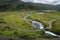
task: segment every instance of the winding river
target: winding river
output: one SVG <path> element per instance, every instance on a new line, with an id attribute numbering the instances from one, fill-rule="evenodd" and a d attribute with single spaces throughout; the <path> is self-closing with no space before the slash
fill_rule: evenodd
<path id="1" fill-rule="evenodd" d="M 56 37 L 59 37 L 60 39 L 60 35 L 54 34 L 53 32 L 47 31 L 44 27 L 44 25 L 40 22 L 29 19 L 27 17 L 31 16 L 33 14 L 29 14 L 23 18 L 25 19 L 23 20 L 26 20 L 32 23 L 32 26 L 44 31 L 46 34 Z M 37 13 L 36 12 L 36 14 L 37 14 Z"/>

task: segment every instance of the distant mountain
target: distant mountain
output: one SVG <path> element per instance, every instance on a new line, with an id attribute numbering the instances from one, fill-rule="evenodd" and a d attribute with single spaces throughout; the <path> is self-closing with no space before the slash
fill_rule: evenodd
<path id="1" fill-rule="evenodd" d="M 60 11 L 60 3 L 59 5 L 55 5 L 55 8 Z"/>
<path id="2" fill-rule="evenodd" d="M 0 5 L 8 5 L 10 3 L 19 1 L 21 0 L 0 0 Z"/>
<path id="3" fill-rule="evenodd" d="M 13 0 L 0 0 L 0 5 L 6 5 L 11 1 Z"/>
<path id="4" fill-rule="evenodd" d="M 20 1 L 28 2 L 39 3 L 48 4 L 52 5 L 56 5 L 60 4 L 60 0 L 22 0 Z"/>
<path id="5" fill-rule="evenodd" d="M 60 10 L 60 5 L 49 5 L 49 4 L 43 4 L 43 3 L 32 3 L 32 2 L 24 2 L 19 0 L 10 0 L 10 1 L 5 0 L 4 2 L 3 1 L 0 1 L 1 3 L 0 3 L 0 10 L 8 10 L 8 9 L 13 9 L 13 10 L 20 10 L 20 9 L 34 9 L 34 10 Z M 7 5 L 5 3 L 7 3 Z M 1 5 L 2 3 L 3 5 Z M 6 2 L 5 2 L 6 1 Z"/>
<path id="6" fill-rule="evenodd" d="M 27 8 L 39 10 L 55 10 L 55 8 L 56 10 L 55 5 L 51 5 L 47 4 L 37 3 L 27 2 L 23 2 L 16 8 L 23 8 L 27 9 Z"/>

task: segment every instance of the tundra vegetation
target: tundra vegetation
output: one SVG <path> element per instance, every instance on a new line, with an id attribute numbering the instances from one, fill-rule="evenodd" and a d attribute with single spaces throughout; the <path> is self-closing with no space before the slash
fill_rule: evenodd
<path id="1" fill-rule="evenodd" d="M 35 28 L 32 26 L 31 22 L 27 21 L 23 19 L 24 16 L 27 16 L 28 14 L 33 14 L 27 18 L 32 19 L 32 20 L 38 20 L 39 21 L 42 22 L 45 28 L 49 27 L 49 23 L 51 20 L 53 20 L 53 19 L 58 19 L 52 23 L 52 28 L 48 30 L 51 31 L 57 34 L 60 34 L 60 12 L 58 11 L 57 12 L 47 12 L 43 14 L 36 14 L 36 13 L 41 13 L 43 9 L 44 10 L 44 9 L 48 9 L 49 10 L 50 9 L 50 10 L 55 10 L 56 9 L 56 10 L 60 10 L 59 8 L 56 7 L 56 6 L 53 6 L 53 5 L 39 4 L 37 5 L 37 4 L 34 4 L 34 3 L 29 3 L 29 2 L 25 3 L 20 1 L 17 1 L 15 0 L 15 1 L 9 1 L 8 3 L 9 3 L 9 5 L 8 4 L 5 4 L 4 5 L 2 4 L 2 5 L 0 5 L 0 35 L 2 35 L 2 36 L 12 37 L 12 38 L 40 38 L 40 37 L 43 37 L 43 38 L 52 38 L 52 36 L 51 35 L 44 34 L 44 32 L 43 31 L 32 31 L 32 30 L 39 30 L 37 28 Z M 44 7 L 43 5 L 45 5 Z M 4 3 L 5 1 L 4 2 L 2 1 Z M 38 6 L 38 5 L 40 5 Z M 1 2 L 1 1 L 0 1 Z M 1 4 L 1 3 L 0 3 Z M 51 6 L 51 7 L 50 7 Z M 52 9 L 53 8 L 53 9 Z"/>

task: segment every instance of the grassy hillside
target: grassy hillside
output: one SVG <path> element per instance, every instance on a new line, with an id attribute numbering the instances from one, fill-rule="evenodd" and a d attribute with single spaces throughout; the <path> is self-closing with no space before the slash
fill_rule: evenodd
<path id="1" fill-rule="evenodd" d="M 0 5 L 6 5 L 12 0 L 0 0 Z"/>
<path id="2" fill-rule="evenodd" d="M 57 5 L 50 5 L 46 4 L 36 3 L 27 2 L 23 2 L 19 0 L 3 0 L 5 1 L 0 0 L 0 11 L 5 11 L 9 10 L 9 11 L 13 10 L 17 11 L 18 10 L 24 9 L 28 9 L 41 10 L 60 10 L 60 7 Z M 7 5 L 6 6 L 6 4 L 7 4 Z"/>
<path id="3" fill-rule="evenodd" d="M 45 27 L 48 27 L 48 23 L 50 20 L 57 18 L 59 19 L 60 18 L 60 14 L 59 14 L 60 12 L 56 12 L 56 13 L 46 13 L 46 14 L 40 14 L 39 15 L 34 13 L 40 13 L 41 12 L 35 11 L 35 10 L 28 10 L 28 11 L 27 10 L 26 11 L 25 10 L 23 10 L 19 12 L 17 10 L 16 12 L 0 12 L 0 35 L 9 36 L 9 37 L 15 37 L 15 38 L 37 38 L 37 37 L 52 37 L 47 35 L 47 34 L 44 34 L 44 32 L 41 31 L 36 31 L 37 30 L 36 28 L 32 27 L 32 24 L 30 22 L 23 19 L 23 17 L 31 13 L 34 14 L 30 17 L 29 18 L 33 20 L 38 20 L 41 21 L 45 25 Z M 56 21 L 57 23 L 55 23 L 53 24 L 53 28 L 49 30 L 53 31 L 53 32 L 57 32 L 57 30 L 59 30 L 58 32 L 60 34 L 60 27 L 59 27 L 60 25 L 59 26 L 60 22 Z M 55 24 L 57 25 L 55 26 Z M 57 24 L 58 23 L 58 25 Z M 57 29 L 55 30 L 55 29 Z M 58 27 L 57 26 L 58 26 Z M 57 28 L 56 27 L 57 27 Z M 53 30 L 52 30 L 53 29 Z"/>

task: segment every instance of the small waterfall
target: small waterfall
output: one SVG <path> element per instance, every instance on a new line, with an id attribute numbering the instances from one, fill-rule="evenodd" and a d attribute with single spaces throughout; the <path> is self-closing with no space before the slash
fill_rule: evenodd
<path id="1" fill-rule="evenodd" d="M 60 39 L 60 35 L 55 34 L 52 32 L 45 30 L 44 25 L 40 22 L 28 19 L 27 18 L 28 16 L 32 16 L 30 14 L 24 17 L 24 19 L 28 21 L 32 22 L 32 26 L 44 31 L 45 33 L 51 35 L 55 37 L 59 37 Z"/>
<path id="2" fill-rule="evenodd" d="M 42 23 L 36 21 L 32 21 L 32 26 L 33 26 L 40 29 L 41 30 L 42 30 L 47 34 L 57 37 L 60 37 L 60 35 L 55 34 L 49 31 L 45 30 L 44 25 L 43 27 Z"/>
<path id="3" fill-rule="evenodd" d="M 32 26 L 40 29 L 41 30 L 45 29 L 44 28 L 43 25 L 39 22 L 35 21 L 32 21 Z"/>

